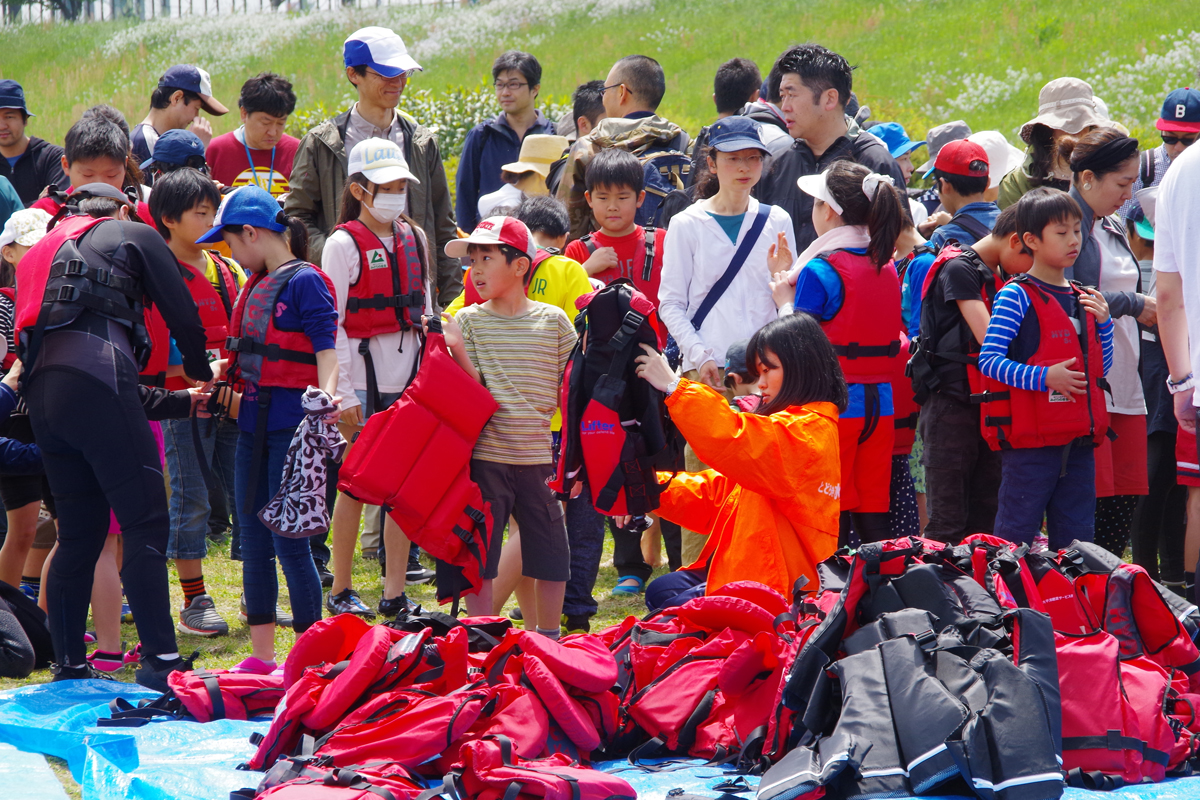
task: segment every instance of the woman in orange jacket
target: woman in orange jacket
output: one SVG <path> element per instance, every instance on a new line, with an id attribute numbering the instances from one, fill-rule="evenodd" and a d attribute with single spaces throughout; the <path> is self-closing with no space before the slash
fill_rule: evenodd
<path id="1" fill-rule="evenodd" d="M 816 320 L 807 314 L 797 314 L 768 323 L 753 336 L 747 348 L 747 369 L 756 374 L 764 402 L 754 414 L 735 413 L 723 396 L 703 384 L 676 377 L 664 357 L 650 349 L 638 359 L 637 375 L 668 395 L 666 402 L 672 418 L 701 461 L 713 467 L 697 473 L 678 473 L 662 495 L 657 515 L 709 537 L 696 563 L 654 580 L 646 589 L 646 605 L 652 610 L 675 605 L 738 580 L 757 580 L 790 597 L 795 581 L 803 575 L 816 586 L 816 566 L 837 548 L 840 486 L 838 416 L 847 404 L 847 389 L 832 346 Z"/>

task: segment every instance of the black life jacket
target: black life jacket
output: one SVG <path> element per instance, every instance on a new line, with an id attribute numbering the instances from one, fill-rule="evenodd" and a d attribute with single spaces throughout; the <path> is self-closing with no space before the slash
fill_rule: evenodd
<path id="1" fill-rule="evenodd" d="M 565 500 L 578 480 L 586 480 L 596 509 L 611 515 L 643 514 L 657 508 L 662 487 L 657 481 L 656 470 L 671 470 L 681 449 L 680 436 L 667 416 L 664 395 L 635 375 L 635 358 L 642 353 L 641 342 L 657 348 L 657 319 L 652 303 L 623 278 L 577 300 L 580 311 L 575 323 L 579 338 L 562 379 L 563 440 L 555 478 L 549 485 Z"/>

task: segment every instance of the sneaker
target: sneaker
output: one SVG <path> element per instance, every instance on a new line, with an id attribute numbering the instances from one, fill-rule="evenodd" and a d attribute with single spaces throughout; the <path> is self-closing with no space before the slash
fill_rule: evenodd
<path id="1" fill-rule="evenodd" d="M 173 671 L 189 671 L 193 669 L 193 662 L 200 655 L 198 650 L 192 653 L 188 658 L 177 657 L 168 662 L 153 655 L 142 656 L 140 665 L 135 674 L 135 682 L 147 688 L 164 693 L 168 691 L 167 677 Z"/>
<path id="2" fill-rule="evenodd" d="M 381 598 L 378 608 L 381 616 L 392 618 L 402 615 L 407 616 L 415 613 L 419 613 L 421 609 L 420 605 L 409 599 L 405 592 L 398 597 L 394 598 Z"/>
<path id="3" fill-rule="evenodd" d="M 564 614 L 562 617 L 562 626 L 565 635 L 584 633 L 590 633 L 590 615 L 568 615 Z"/>
<path id="4" fill-rule="evenodd" d="M 129 606 L 128 603 L 122 602 L 121 618 L 121 622 L 125 624 L 134 624 L 134 618 Z"/>
<path id="5" fill-rule="evenodd" d="M 119 652 L 113 653 L 97 650 L 87 656 L 88 663 L 95 669 L 104 673 L 112 673 L 117 672 L 125 668 L 128 664 L 123 653 Z"/>
<path id="6" fill-rule="evenodd" d="M 26 597 L 36 603 L 38 599 L 39 588 L 32 585 L 26 582 L 21 582 L 19 588 Z"/>
<path id="7" fill-rule="evenodd" d="M 355 589 L 347 588 L 335 596 L 331 592 L 326 595 L 325 606 L 333 616 L 344 613 L 350 613 L 368 620 L 373 620 L 376 615 L 360 598 Z"/>
<path id="8" fill-rule="evenodd" d="M 508 613 L 509 619 L 520 622 L 523 621 L 523 615 L 521 610 L 519 606 L 514 606 Z"/>
<path id="9" fill-rule="evenodd" d="M 180 612 L 177 628 L 180 632 L 207 637 L 224 635 L 228 633 L 228 625 L 218 612 L 210 595 L 202 594 L 194 597 Z"/>
<path id="10" fill-rule="evenodd" d="M 132 664 L 137 664 L 142 658 L 140 641 L 135 647 L 126 652 L 123 658 L 123 662 L 127 665 Z"/>
<path id="11" fill-rule="evenodd" d="M 436 576 L 436 571 L 427 568 L 418 561 L 410 560 L 406 572 L 406 584 L 413 585 L 425 584 L 433 581 Z"/>
<path id="12" fill-rule="evenodd" d="M 57 664 L 51 664 L 50 668 L 53 676 L 52 681 L 93 679 L 115 681 L 115 678 L 97 669 L 89 663 L 81 666 L 61 666 Z M 164 692 L 167 690 L 164 682 Z"/>
<path id="13" fill-rule="evenodd" d="M 241 662 L 230 669 L 230 673 L 266 675 L 270 675 L 279 669 L 275 661 L 264 661 L 252 656 L 245 659 Z"/>
<path id="14" fill-rule="evenodd" d="M 325 588 L 331 588 L 335 578 L 325 565 L 318 565 L 317 567 L 322 587 Z"/>
<path id="15" fill-rule="evenodd" d="M 377 548 L 362 548 L 361 555 L 364 560 L 378 560 L 378 552 Z"/>
<path id="16" fill-rule="evenodd" d="M 284 610 L 281 606 L 277 604 L 276 609 L 276 627 L 289 628 L 293 627 L 293 619 L 292 615 Z M 246 624 L 248 621 L 245 597 L 243 594 L 240 599 L 239 612 L 239 621 Z"/>
<path id="17" fill-rule="evenodd" d="M 94 631 L 85 631 L 84 637 L 84 644 L 91 644 L 96 642 L 97 638 Z"/>
<path id="18" fill-rule="evenodd" d="M 617 597 L 626 597 L 636 595 L 642 593 L 645 587 L 645 581 L 636 576 L 621 576 L 616 585 L 611 591 L 611 595 Z"/>

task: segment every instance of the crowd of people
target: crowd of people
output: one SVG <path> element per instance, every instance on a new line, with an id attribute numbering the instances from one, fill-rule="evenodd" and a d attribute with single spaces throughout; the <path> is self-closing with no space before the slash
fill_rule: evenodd
<path id="1" fill-rule="evenodd" d="M 1200 167 L 1200 91 L 1182 87 L 1165 95 L 1154 147 L 1130 137 L 1083 80 L 1067 76 L 1046 83 L 1017 149 L 1000 133 L 949 120 L 918 140 L 858 103 L 847 58 L 815 43 L 788 47 L 763 76 L 755 62 L 737 57 L 715 70 L 715 121 L 692 135 L 658 113 L 668 83 L 655 59 L 631 54 L 574 91 L 571 116 L 551 121 L 537 108 L 543 69 L 533 53 L 503 52 L 491 68 L 500 113 L 469 131 L 451 190 L 436 135 L 399 108 L 417 64 L 396 32 L 371 26 L 345 40 L 342 67 L 357 100 L 298 140 L 284 132 L 298 98 L 286 77 L 262 72 L 241 86 L 238 129 L 215 137 L 203 114 L 226 115 L 203 68 L 177 64 L 162 75 L 139 124 L 104 104 L 85 110 L 59 145 L 31 136 L 37 120 L 18 81 L 0 80 L 0 323 L 6 354 L 0 394 L 0 494 L 7 516 L 0 585 L 18 586 L 47 613 L 56 679 L 92 677 L 137 664 L 137 682 L 162 689 L 170 671 L 187 667 L 175 636 L 223 636 L 234 613 L 250 627 L 253 652 L 235 671 L 276 672 L 275 626 L 304 631 L 326 613 L 394 617 L 414 610 L 405 586 L 435 579 L 388 511 L 336 491 L 340 446 L 320 468 L 292 463 L 298 426 L 315 419 L 353 441 L 367 419 L 394 404 L 417 373 L 426 332 L 439 319 L 449 354 L 499 405 L 473 449 L 470 472 L 493 516 L 480 588 L 465 598 L 469 614 L 499 614 L 515 592 L 524 626 L 548 637 L 589 629 L 604 538 L 614 537 L 615 595 L 643 595 L 651 611 L 751 578 L 787 595 L 838 547 L 915 534 L 950 544 L 979 532 L 1042 549 L 1094 540 L 1190 597 L 1200 548 L 1200 471 L 1192 396 L 1200 342 L 1200 202 L 1188 188 Z M 652 304 L 660 347 L 639 351 L 630 373 L 659 391 L 687 446 L 662 479 L 660 506 L 644 518 L 605 517 L 586 490 L 561 499 L 549 488 L 561 437 L 560 395 L 583 297 L 623 279 Z M 332 514 L 318 535 L 295 535 L 267 507 L 298 468 L 319 473 Z M 228 537 L 244 572 L 241 609 L 218 608 L 204 585 L 208 544 Z M 383 566 L 381 602 L 371 609 L 352 583 L 360 547 Z M 119 622 L 132 613 L 141 643 L 123 653 Z M 175 563 L 184 605 L 171 608 L 167 559 Z M 672 572 L 650 580 L 663 541 Z M 277 564 L 286 579 L 288 612 L 279 601 Z M 0 615 L 25 598 L 7 594 Z"/>

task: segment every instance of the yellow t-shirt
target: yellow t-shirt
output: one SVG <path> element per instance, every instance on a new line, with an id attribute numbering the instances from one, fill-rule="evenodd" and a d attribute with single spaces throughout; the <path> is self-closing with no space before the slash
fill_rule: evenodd
<path id="1" fill-rule="evenodd" d="M 578 297 L 594 291 L 585 270 L 579 262 L 561 255 L 553 255 L 542 261 L 533 275 L 527 290 L 528 298 L 560 308 L 573 324 L 578 312 L 575 304 Z M 465 291 L 455 299 L 445 311 L 453 316 L 465 306 Z M 551 431 L 561 430 L 561 413 L 556 409 L 551 421 Z M 464 275 L 464 282 L 469 280 L 469 269 Z"/>

